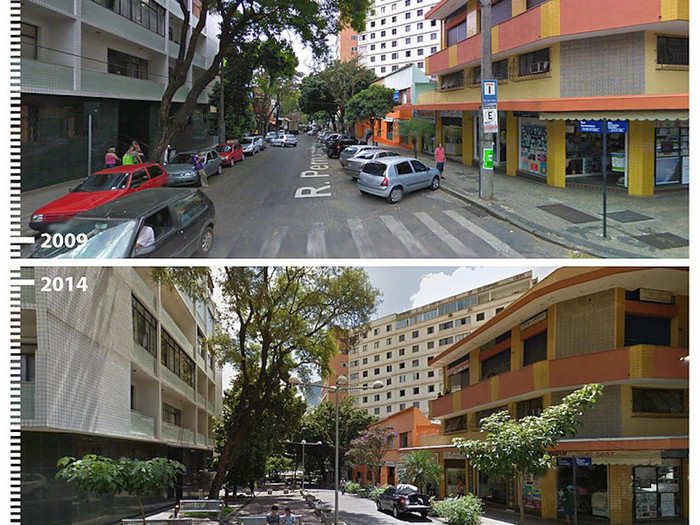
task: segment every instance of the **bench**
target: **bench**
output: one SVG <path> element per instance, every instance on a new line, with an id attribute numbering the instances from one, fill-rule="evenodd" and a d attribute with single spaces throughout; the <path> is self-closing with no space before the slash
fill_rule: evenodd
<path id="1" fill-rule="evenodd" d="M 243 525 L 267 525 L 266 515 L 261 515 L 259 516 L 241 516 L 237 518 L 241 523 Z M 292 514 L 296 521 L 296 525 L 303 525 L 302 516 L 298 515 Z"/>
<path id="2" fill-rule="evenodd" d="M 148 520 L 144 521 L 140 518 L 134 519 L 122 520 L 122 525 L 190 525 L 195 525 L 191 518 L 161 518 L 154 520 Z"/>
<path id="3" fill-rule="evenodd" d="M 216 516 L 214 519 L 221 522 L 223 509 L 223 500 L 212 500 L 180 500 L 177 506 L 176 505 L 174 514 L 176 518 L 180 514 L 192 512 L 198 512 L 212 514 Z"/>

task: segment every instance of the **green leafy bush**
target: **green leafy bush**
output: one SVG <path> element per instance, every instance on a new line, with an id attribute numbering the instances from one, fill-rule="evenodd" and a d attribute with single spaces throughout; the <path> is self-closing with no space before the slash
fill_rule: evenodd
<path id="1" fill-rule="evenodd" d="M 432 501 L 433 508 L 437 515 L 448 520 L 448 525 L 479 525 L 483 508 L 481 500 L 472 494 L 468 492 L 465 496 L 456 498 L 450 498 L 439 501 Z"/>
<path id="2" fill-rule="evenodd" d="M 380 495 L 384 493 L 384 492 L 388 486 L 387 484 L 380 486 L 374 486 L 369 488 L 369 498 L 376 502 L 377 501 L 378 501 Z"/>
<path id="3" fill-rule="evenodd" d="M 360 485 L 359 484 L 355 482 L 350 481 L 346 483 L 346 485 L 345 489 L 347 493 L 352 494 L 357 494 L 360 489 Z"/>

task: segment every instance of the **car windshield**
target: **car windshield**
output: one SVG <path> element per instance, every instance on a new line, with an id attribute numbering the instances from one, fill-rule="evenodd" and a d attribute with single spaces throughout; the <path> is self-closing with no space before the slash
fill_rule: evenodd
<path id="1" fill-rule="evenodd" d="M 87 241 L 71 248 L 65 246 L 45 248 L 41 247 L 41 241 L 37 242 L 32 257 L 45 258 L 93 258 L 97 259 L 106 258 L 123 258 L 129 256 L 128 251 L 131 239 L 137 226 L 137 221 L 133 219 L 85 219 L 76 217 L 64 223 L 54 232 L 64 234 L 71 233 L 77 235 L 83 233 L 87 235 Z"/>
<path id="2" fill-rule="evenodd" d="M 99 173 L 91 175 L 81 182 L 73 191 L 78 192 L 108 191 L 127 188 L 129 173 L 111 173 L 109 174 Z"/>
<path id="3" fill-rule="evenodd" d="M 247 144 L 251 144 L 253 140 L 252 138 L 243 138 L 240 140 L 240 144 L 246 145 Z"/>
<path id="4" fill-rule="evenodd" d="M 386 170 L 386 165 L 378 162 L 368 162 L 363 168 L 364 172 L 369 174 L 379 176 L 383 176 Z"/>
<path id="5" fill-rule="evenodd" d="M 348 154 L 353 154 L 357 152 L 359 148 L 353 146 L 349 146 L 351 147 L 346 148 L 345 153 Z"/>
<path id="6" fill-rule="evenodd" d="M 171 164 L 191 164 L 193 161 L 194 153 L 180 153 L 175 156 L 171 162 Z"/>
<path id="7" fill-rule="evenodd" d="M 216 151 L 220 153 L 226 152 L 230 152 L 232 151 L 232 147 L 229 145 L 220 145 L 222 146 L 217 146 Z"/>

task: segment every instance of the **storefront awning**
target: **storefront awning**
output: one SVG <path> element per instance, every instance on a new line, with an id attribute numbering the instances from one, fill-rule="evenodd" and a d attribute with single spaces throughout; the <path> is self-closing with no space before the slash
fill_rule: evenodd
<path id="1" fill-rule="evenodd" d="M 561 112 L 543 112 L 539 113 L 539 120 L 599 120 L 603 119 L 614 120 L 650 120 L 654 121 L 658 120 L 662 121 L 667 120 L 689 120 L 689 110 L 651 110 L 649 111 L 609 111 Z"/>
<path id="2" fill-rule="evenodd" d="M 590 457 L 592 465 L 662 465 L 661 452 L 657 450 L 643 451 L 620 451 L 576 452 L 568 452 L 566 456 L 586 457 Z"/>

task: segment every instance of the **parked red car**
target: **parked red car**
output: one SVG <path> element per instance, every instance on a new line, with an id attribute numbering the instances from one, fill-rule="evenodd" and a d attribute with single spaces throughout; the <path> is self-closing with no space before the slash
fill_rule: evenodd
<path id="1" fill-rule="evenodd" d="M 31 228 L 40 232 L 50 231 L 53 225 L 67 221 L 75 215 L 139 190 L 166 186 L 168 175 L 158 163 L 144 163 L 119 166 L 98 171 L 90 175 L 66 195 L 34 211 L 29 224 Z"/>
<path id="2" fill-rule="evenodd" d="M 222 165 L 227 166 L 232 166 L 236 163 L 244 159 L 243 149 L 237 141 L 233 141 L 222 144 L 218 144 L 215 148 L 222 160 Z"/>

